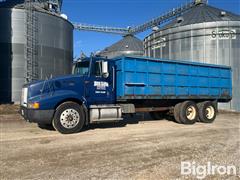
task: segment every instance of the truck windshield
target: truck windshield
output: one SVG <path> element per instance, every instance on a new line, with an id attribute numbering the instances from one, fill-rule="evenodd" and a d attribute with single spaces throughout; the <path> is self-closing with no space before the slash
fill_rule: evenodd
<path id="1" fill-rule="evenodd" d="M 85 61 L 86 62 L 80 62 L 76 63 L 73 70 L 73 74 L 80 75 L 88 75 L 89 71 L 89 62 Z"/>

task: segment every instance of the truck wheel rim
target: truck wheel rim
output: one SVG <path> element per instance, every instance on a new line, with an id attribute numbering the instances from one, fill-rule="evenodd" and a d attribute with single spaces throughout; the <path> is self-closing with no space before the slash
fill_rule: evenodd
<path id="1" fill-rule="evenodd" d="M 80 120 L 80 116 L 78 112 L 76 110 L 72 109 L 66 109 L 66 110 L 62 112 L 60 118 L 60 122 L 63 127 L 68 129 L 72 129 L 72 128 L 76 127 Z"/>
<path id="2" fill-rule="evenodd" d="M 186 114 L 187 118 L 192 121 L 193 120 L 196 118 L 196 108 L 193 106 L 189 106 L 187 109 Z"/>
<path id="3" fill-rule="evenodd" d="M 206 109 L 206 116 L 208 119 L 212 119 L 214 117 L 215 111 L 213 107 L 212 106 L 208 106 Z"/>

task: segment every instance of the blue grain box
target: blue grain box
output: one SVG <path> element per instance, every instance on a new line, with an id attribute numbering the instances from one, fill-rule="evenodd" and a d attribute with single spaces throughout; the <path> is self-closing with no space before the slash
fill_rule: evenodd
<path id="1" fill-rule="evenodd" d="M 139 57 L 123 56 L 115 59 L 116 69 L 116 92 L 118 100 L 139 99 L 207 99 L 211 100 L 213 99 L 224 102 L 230 100 L 232 96 L 232 85 L 231 68 L 227 66 L 224 66 L 184 61 L 180 61 Z"/>

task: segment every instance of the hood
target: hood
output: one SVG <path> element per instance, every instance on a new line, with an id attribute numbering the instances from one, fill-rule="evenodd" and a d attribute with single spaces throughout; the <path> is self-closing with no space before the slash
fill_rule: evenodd
<path id="1" fill-rule="evenodd" d="M 61 76 L 57 77 L 47 80 L 43 80 L 32 82 L 28 84 L 24 85 L 27 86 L 29 88 L 29 92 L 28 94 L 29 98 L 37 96 L 48 93 L 53 93 L 58 90 L 74 90 L 75 86 L 81 86 L 81 85 L 83 81 L 83 77 L 82 77 L 78 75 L 67 75 L 65 76 Z"/>

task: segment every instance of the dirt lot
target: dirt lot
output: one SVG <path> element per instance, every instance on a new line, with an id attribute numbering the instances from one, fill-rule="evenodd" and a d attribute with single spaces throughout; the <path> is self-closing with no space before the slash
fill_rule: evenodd
<path id="1" fill-rule="evenodd" d="M 187 178 L 194 179 L 195 176 L 181 176 L 180 169 L 181 161 L 195 161 L 196 164 L 205 165 L 208 161 L 216 165 L 233 165 L 239 168 L 240 160 L 240 114 L 226 113 L 221 113 L 213 124 L 206 124 L 198 123 L 189 126 L 177 124 L 171 121 L 165 120 L 156 121 L 146 120 L 124 123 L 99 125 L 95 125 L 78 134 L 68 135 L 62 135 L 55 131 L 51 130 L 46 130 L 38 128 L 36 124 L 31 124 L 24 122 L 17 114 L 0 115 L 0 156 L 0 179 L 108 179 L 183 179 Z M 207 179 L 221 179 L 219 178 L 239 179 L 239 176 L 224 176 L 217 175 L 213 176 L 207 176 Z M 135 117 L 139 120 L 143 117 Z"/>
<path id="2" fill-rule="evenodd" d="M 2 105 L 0 103 L 0 115 L 5 114 L 14 114 L 18 113 L 19 107 L 19 105 L 10 104 Z"/>

